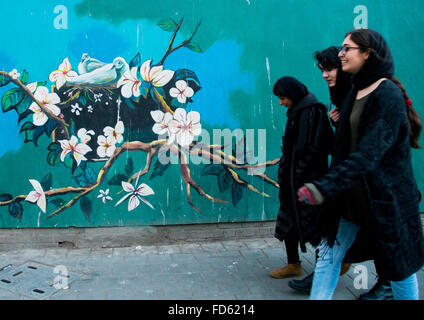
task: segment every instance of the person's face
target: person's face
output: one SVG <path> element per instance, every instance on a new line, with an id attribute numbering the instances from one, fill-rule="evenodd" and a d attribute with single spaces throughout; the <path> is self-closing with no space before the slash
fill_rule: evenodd
<path id="1" fill-rule="evenodd" d="M 293 103 L 291 99 L 287 97 L 279 97 L 279 104 L 288 108 L 288 109 L 292 108 L 294 104 Z"/>
<path id="2" fill-rule="evenodd" d="M 369 57 L 369 51 L 363 52 L 359 49 L 357 44 L 351 40 L 350 36 L 346 37 L 342 45 L 342 49 L 338 55 L 341 60 L 342 64 L 342 70 L 349 73 L 355 74 L 361 70 L 366 61 Z"/>
<path id="3" fill-rule="evenodd" d="M 321 68 L 323 78 L 325 79 L 329 87 L 334 87 L 336 84 L 336 82 L 338 70 L 337 68 L 329 69 L 327 69 L 323 68 L 320 64 L 320 70 Z"/>

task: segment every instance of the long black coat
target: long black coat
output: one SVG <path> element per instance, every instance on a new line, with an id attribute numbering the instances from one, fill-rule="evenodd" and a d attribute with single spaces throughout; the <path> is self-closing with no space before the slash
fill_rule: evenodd
<path id="1" fill-rule="evenodd" d="M 305 243 L 309 242 L 314 245 L 318 244 L 321 238 L 317 225 L 320 211 L 323 207 L 311 207 L 297 201 L 296 190 L 305 183 L 321 176 L 328 172 L 328 156 L 333 144 L 333 132 L 327 114 L 326 107 L 317 100 L 313 94 L 309 93 L 305 98 L 300 101 L 286 113 L 288 118 L 283 138 L 282 150 L 283 154 L 279 163 L 278 180 L 280 187 L 279 195 L 280 205 L 275 228 L 275 237 L 282 241 L 289 230 L 294 227 L 298 233 L 301 250 L 306 252 Z"/>
<path id="2" fill-rule="evenodd" d="M 328 174 L 313 182 L 321 192 L 325 200 L 338 205 L 324 217 L 326 228 L 325 233 L 330 245 L 333 245 L 337 233 L 340 216 L 343 209 L 342 194 L 361 180 L 366 190 L 370 215 L 358 235 L 353 248 L 362 255 L 366 253 L 373 258 L 380 278 L 385 280 L 400 281 L 418 271 L 424 263 L 424 242 L 419 210 L 419 192 L 413 175 L 408 126 L 404 100 L 400 90 L 390 79 L 382 82 L 376 90 L 371 93 L 359 121 L 357 143 L 353 153 L 347 153 L 350 142 L 349 116 L 352 108 L 342 108 L 341 122 L 337 128 L 336 137 L 337 153 L 333 154 L 331 168 Z M 352 95 L 347 99 L 352 99 Z"/>

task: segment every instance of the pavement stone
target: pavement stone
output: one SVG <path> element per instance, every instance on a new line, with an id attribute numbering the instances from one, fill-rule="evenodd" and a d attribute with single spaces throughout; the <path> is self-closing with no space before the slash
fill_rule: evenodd
<path id="1" fill-rule="evenodd" d="M 194 299 L 207 300 L 308 300 L 309 296 L 292 290 L 288 285 L 289 279 L 272 279 L 268 273 L 275 268 L 279 268 L 288 262 L 282 242 L 270 238 L 210 242 L 189 243 L 155 246 L 137 246 L 117 248 L 95 248 L 89 249 L 61 248 L 21 249 L 0 252 L 1 268 L 9 264 L 18 265 L 30 260 L 54 266 L 60 264 L 65 266 L 71 271 L 78 272 L 83 276 L 72 282 L 67 290 L 59 290 L 48 299 L 55 300 L 188 300 Z M 363 293 L 369 290 L 376 282 L 375 267 L 371 261 L 359 264 L 353 264 L 347 274 L 341 277 L 334 296 L 334 300 L 355 300 Z M 303 272 L 299 279 L 313 272 L 315 257 L 314 249 L 308 245 L 307 252 L 301 255 Z M 359 276 L 355 271 L 356 266 L 365 267 L 368 273 L 367 289 L 355 288 L 354 280 Z M 0 289 L 0 300 L 19 300 L 31 298 L 9 291 Z M 420 290 L 420 299 L 424 299 L 424 268 L 417 273 Z"/>

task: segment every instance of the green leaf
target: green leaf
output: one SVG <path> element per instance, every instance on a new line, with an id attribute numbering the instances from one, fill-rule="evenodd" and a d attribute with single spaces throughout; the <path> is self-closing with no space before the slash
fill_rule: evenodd
<path id="1" fill-rule="evenodd" d="M 3 95 L 3 96 L 1 100 L 2 108 L 3 112 L 7 112 L 11 110 L 18 104 L 22 101 L 25 96 L 25 95 L 24 91 L 20 88 L 13 88 L 9 90 Z"/>
<path id="2" fill-rule="evenodd" d="M 56 206 L 58 208 L 62 207 L 65 203 L 65 201 L 61 198 L 56 198 L 50 201 L 50 202 Z"/>
<path id="3" fill-rule="evenodd" d="M 69 129 L 69 133 L 72 137 L 73 135 L 76 136 L 75 125 L 75 124 L 74 120 L 71 119 L 70 127 Z"/>
<path id="4" fill-rule="evenodd" d="M 150 177 L 150 179 L 152 179 L 158 176 L 162 176 L 167 168 L 169 167 L 170 163 L 170 162 L 166 164 L 162 164 L 159 158 L 158 158 L 154 166 L 153 172 L 152 173 Z M 166 153 L 169 155 L 168 153 L 169 151 Z"/>
<path id="5" fill-rule="evenodd" d="M 60 162 L 60 157 L 61 151 L 59 150 L 55 150 L 50 152 L 49 152 L 47 156 L 47 161 L 49 165 L 54 166 L 58 166 Z"/>
<path id="6" fill-rule="evenodd" d="M 52 185 L 52 174 L 50 173 L 46 175 L 45 175 L 40 183 L 44 191 L 47 191 L 51 189 Z"/>
<path id="7" fill-rule="evenodd" d="M 203 52 L 199 45 L 195 43 L 189 42 L 191 43 L 189 43 L 184 46 L 192 51 L 199 53 L 203 53 Z"/>
<path id="8" fill-rule="evenodd" d="M 117 185 L 121 186 L 121 182 L 123 181 L 127 181 L 129 177 L 123 174 L 117 174 L 111 178 L 108 182 L 109 185 Z"/>
<path id="9" fill-rule="evenodd" d="M 9 211 L 10 215 L 14 217 L 19 219 L 19 221 L 21 221 L 23 214 L 23 208 L 20 202 L 14 202 L 9 205 Z"/>
<path id="10" fill-rule="evenodd" d="M 25 138 L 24 143 L 27 143 L 33 141 L 34 135 L 34 131 L 30 130 L 26 130 L 25 133 Z"/>
<path id="11" fill-rule="evenodd" d="M 93 169 L 87 167 L 84 173 L 84 175 L 89 184 L 92 185 L 97 182 L 97 176 Z"/>
<path id="12" fill-rule="evenodd" d="M 87 220 L 90 222 L 90 215 L 92 211 L 92 203 L 90 199 L 86 196 L 85 196 L 80 199 L 80 207 L 84 214 Z"/>
<path id="13" fill-rule="evenodd" d="M 29 75 L 27 71 L 25 70 L 24 69 L 22 75 L 20 79 L 23 84 L 26 85 L 28 82 Z"/>
<path id="14" fill-rule="evenodd" d="M 52 144 L 51 142 L 47 149 L 50 151 L 54 151 L 62 149 L 61 148 L 60 144 L 56 142 L 52 142 Z"/>
<path id="15" fill-rule="evenodd" d="M 130 69 L 135 66 L 137 67 L 140 66 L 141 62 L 141 57 L 140 53 L 136 53 L 138 54 L 130 61 L 129 66 Z"/>
<path id="16" fill-rule="evenodd" d="M 177 24 L 174 20 L 170 19 L 164 19 L 160 21 L 156 24 L 160 27 L 165 31 L 172 32 L 176 30 Z"/>
<path id="17" fill-rule="evenodd" d="M 21 102 L 17 104 L 14 108 L 16 112 L 20 115 L 26 112 L 29 108 L 29 107 L 33 101 L 32 100 L 29 96 L 25 96 L 21 101 Z"/>
<path id="18" fill-rule="evenodd" d="M 4 86 L 10 83 L 11 81 L 11 79 L 1 74 L 0 75 L 0 87 Z"/>
<path id="19" fill-rule="evenodd" d="M 0 194 L 0 202 L 3 202 L 8 201 L 14 198 L 13 197 L 13 196 L 9 194 Z"/>
<path id="20" fill-rule="evenodd" d="M 21 133 L 21 132 L 35 129 L 37 127 L 31 122 L 26 122 L 26 124 L 25 122 L 21 128 L 19 133 Z"/>
<path id="21" fill-rule="evenodd" d="M 224 170 L 220 172 L 220 173 L 218 176 L 218 185 L 221 193 L 224 192 L 231 187 L 232 181 L 232 177 L 230 173 L 228 171 Z"/>
<path id="22" fill-rule="evenodd" d="M 243 195 L 243 188 L 239 185 L 237 183 L 233 183 L 232 188 L 232 202 L 234 206 L 237 206 L 238 202 L 242 199 Z"/>
<path id="23" fill-rule="evenodd" d="M 225 167 L 224 169 L 221 165 L 209 164 L 202 169 L 201 174 L 202 176 L 207 175 L 217 175 L 217 176 L 223 171 L 225 171 Z"/>

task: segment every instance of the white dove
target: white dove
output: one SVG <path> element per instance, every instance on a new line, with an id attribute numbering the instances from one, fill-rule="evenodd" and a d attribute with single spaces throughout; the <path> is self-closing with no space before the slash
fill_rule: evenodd
<path id="1" fill-rule="evenodd" d="M 93 71 L 107 64 L 96 59 L 90 57 L 88 53 L 83 53 L 81 59 L 81 61 L 78 66 L 78 71 L 80 75 L 83 74 Z"/>
<path id="2" fill-rule="evenodd" d="M 67 83 L 72 85 L 98 85 L 103 86 L 112 84 L 118 81 L 122 76 L 125 72 L 129 70 L 129 66 L 125 59 L 121 57 L 116 57 L 112 63 L 107 64 L 92 71 L 83 74 L 68 80 Z"/>

